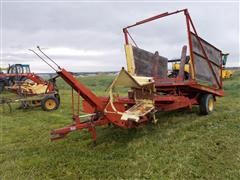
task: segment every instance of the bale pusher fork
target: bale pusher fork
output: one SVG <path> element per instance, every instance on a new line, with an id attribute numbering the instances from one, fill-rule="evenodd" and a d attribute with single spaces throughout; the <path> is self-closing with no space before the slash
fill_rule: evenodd
<path id="1" fill-rule="evenodd" d="M 118 97 L 113 103 L 110 97 L 101 97 L 97 96 L 88 88 L 80 82 L 69 72 L 62 68 L 58 65 L 48 56 L 41 50 L 39 46 L 37 48 L 41 54 L 45 56 L 45 59 L 39 54 L 36 51 L 32 50 L 35 54 L 52 68 L 66 83 L 72 87 L 72 115 L 73 123 L 63 128 L 53 130 L 51 133 L 52 137 L 51 140 L 56 140 L 65 137 L 69 133 L 76 130 L 87 129 L 91 133 L 93 141 L 96 141 L 96 131 L 95 127 L 97 126 L 106 125 L 112 123 L 120 127 L 125 128 L 131 128 L 136 127 L 145 123 L 149 120 L 147 117 L 142 118 L 141 120 L 137 122 L 131 121 L 121 120 L 122 114 L 125 110 L 127 105 L 131 106 L 135 104 L 135 101 L 132 99 L 122 97 L 122 98 Z M 83 111 L 88 114 L 80 116 L 80 107 L 81 101 L 80 97 L 84 98 L 82 102 L 83 107 Z M 56 65 L 58 68 L 54 68 L 51 64 L 47 62 L 46 58 Z M 75 108 L 74 106 L 76 100 L 77 101 L 77 111 L 75 113 Z M 84 118 L 88 117 L 88 119 L 84 121 L 81 121 L 81 117 Z M 77 94 L 77 100 L 74 97 L 74 90 Z M 123 68 L 122 72 L 128 74 Z"/>

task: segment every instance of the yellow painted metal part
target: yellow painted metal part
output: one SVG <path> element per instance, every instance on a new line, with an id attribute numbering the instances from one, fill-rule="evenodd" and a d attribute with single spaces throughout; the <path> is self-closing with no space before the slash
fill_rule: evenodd
<path id="1" fill-rule="evenodd" d="M 188 65 L 189 63 L 189 71 L 192 79 L 195 79 L 194 69 L 192 59 L 190 55 L 190 59 Z M 185 67 L 184 68 L 185 70 Z M 186 72 L 187 72 L 187 71 L 186 70 Z"/>
<path id="2" fill-rule="evenodd" d="M 46 109 L 51 110 L 52 110 L 57 106 L 56 102 L 52 99 L 48 99 L 45 103 L 46 104 L 44 104 Z"/>
<path id="3" fill-rule="evenodd" d="M 231 78 L 233 74 L 233 71 L 224 69 L 222 71 L 222 78 L 225 79 Z"/>
<path id="4" fill-rule="evenodd" d="M 212 98 L 210 98 L 208 102 L 208 108 L 210 112 L 212 112 L 214 108 L 214 99 Z"/>
<path id="5" fill-rule="evenodd" d="M 140 120 L 140 117 L 145 115 L 154 109 L 154 104 L 152 100 L 142 99 L 143 100 L 138 100 L 134 106 L 133 106 L 122 114 L 121 120 L 131 120 L 137 122 Z"/>
<path id="6" fill-rule="evenodd" d="M 0 71 L 4 70 L 8 70 L 8 67 L 0 67 Z"/>
<path id="7" fill-rule="evenodd" d="M 123 68 L 119 73 L 119 75 L 114 79 L 112 83 L 107 89 L 110 98 L 109 102 L 106 107 L 105 110 L 106 113 L 115 113 L 120 114 L 122 115 L 121 119 L 124 120 L 131 120 L 137 122 L 139 121 L 140 117 L 145 115 L 154 109 L 154 104 L 153 100 L 140 98 L 142 99 L 140 99 L 135 97 L 136 104 L 126 111 L 124 112 L 119 112 L 115 107 L 113 101 L 114 103 L 114 96 L 113 94 L 116 89 L 116 88 L 121 87 L 133 88 L 149 90 L 149 92 L 153 92 L 154 88 L 153 83 L 153 79 L 150 77 L 133 76 L 125 70 Z M 111 106 L 113 110 L 113 112 L 107 111 L 107 106 Z"/>
<path id="8" fill-rule="evenodd" d="M 107 91 L 110 91 L 110 89 L 114 89 L 116 87 L 124 87 L 141 88 L 142 86 L 146 86 L 153 83 L 153 78 L 149 77 L 137 76 L 133 76 L 124 69 L 122 69 L 119 73 L 117 77 L 115 78 L 111 84 L 107 89 Z"/>
<path id="9" fill-rule="evenodd" d="M 222 78 L 225 79 L 231 78 L 233 74 L 233 71 L 231 70 L 223 69 L 222 72 Z M 185 64 L 184 68 L 184 72 L 188 72 L 186 73 L 192 72 L 193 75 L 193 73 L 191 69 L 191 64 Z M 172 70 L 176 70 L 179 71 L 180 69 L 180 63 L 174 63 L 172 66 Z"/>
<path id="10" fill-rule="evenodd" d="M 19 88 L 24 92 L 26 92 L 32 94 L 41 94 L 46 93 L 47 87 L 48 87 L 47 85 L 39 84 L 33 83 L 35 84 L 24 82 L 26 83 L 24 83 L 19 87 L 18 85 L 14 85 L 15 87 L 10 88 L 13 89 L 19 89 Z"/>
<path id="11" fill-rule="evenodd" d="M 128 73 L 132 74 L 130 75 L 135 75 L 135 68 L 134 59 L 132 45 L 129 44 L 124 46 L 125 47 L 125 51 L 127 64 L 127 69 Z"/>
<path id="12" fill-rule="evenodd" d="M 179 72 L 180 68 L 180 63 L 174 63 L 172 67 L 173 70 L 178 70 Z M 185 64 L 184 67 L 184 72 L 185 72 L 189 73 L 190 71 L 190 65 L 189 64 Z"/>

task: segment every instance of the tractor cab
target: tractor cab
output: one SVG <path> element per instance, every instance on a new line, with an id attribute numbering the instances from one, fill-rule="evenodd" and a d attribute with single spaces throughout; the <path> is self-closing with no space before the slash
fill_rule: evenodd
<path id="1" fill-rule="evenodd" d="M 14 65 L 9 65 L 8 72 L 8 74 L 19 74 L 30 73 L 30 68 L 28 64 L 12 64 Z"/>
<path id="2" fill-rule="evenodd" d="M 23 72 L 24 73 L 30 73 L 30 68 L 29 64 L 22 64 Z"/>

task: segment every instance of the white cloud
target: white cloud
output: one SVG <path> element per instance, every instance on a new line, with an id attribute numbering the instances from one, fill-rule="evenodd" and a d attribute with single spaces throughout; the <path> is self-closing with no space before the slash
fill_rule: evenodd
<path id="1" fill-rule="evenodd" d="M 64 47 L 54 47 L 50 48 L 41 48 L 45 53 L 51 56 L 76 56 L 80 57 L 93 56 L 100 56 L 113 55 L 118 53 L 120 51 L 116 50 L 110 50 L 106 51 L 100 50 L 88 50 L 72 48 Z M 27 55 L 34 54 L 26 49 L 19 49 L 9 48 L 1 53 L 4 55 L 5 54 L 9 54 L 11 55 L 6 55 L 6 58 L 12 58 L 14 54 L 16 56 L 13 58 L 17 58 L 16 55 L 20 55 L 18 56 L 29 54 Z M 38 52 L 38 50 L 34 50 L 37 52 Z"/>
<path id="2" fill-rule="evenodd" d="M 71 48 L 61 47 L 56 47 L 54 48 L 47 48 L 45 51 L 46 53 L 50 55 L 61 56 L 61 55 L 64 56 L 102 56 L 112 54 L 113 54 L 117 51 L 113 52 L 115 51 L 105 51 L 89 50 L 75 49 Z"/>
<path id="3" fill-rule="evenodd" d="M 34 71 L 49 71 L 48 67 L 42 63 L 39 63 L 39 59 L 27 50 L 38 45 L 42 46 L 45 52 L 60 64 L 67 67 L 69 71 L 97 71 L 102 69 L 107 70 L 119 70 L 125 63 L 125 56 L 123 46 L 124 41 L 123 39 L 122 28 L 130 24 L 132 24 L 144 18 L 168 11 L 169 12 L 185 8 L 188 8 L 199 35 L 211 43 L 225 52 L 230 53 L 229 60 L 227 66 L 239 66 L 239 2 L 227 3 L 209 2 L 202 3 L 193 1 L 184 3 L 146 2 L 137 3 L 132 2 L 116 3 L 42 3 L 5 3 L 3 9 L 3 40 L 3 59 L 4 63 L 29 63 Z M 133 29 L 133 35 L 139 43 L 139 46 L 152 51 L 158 50 L 161 55 L 171 58 L 180 55 L 181 49 L 185 42 L 181 35 L 186 32 L 185 21 L 175 20 L 171 21 L 171 17 L 160 21 L 156 21 L 140 28 Z"/>

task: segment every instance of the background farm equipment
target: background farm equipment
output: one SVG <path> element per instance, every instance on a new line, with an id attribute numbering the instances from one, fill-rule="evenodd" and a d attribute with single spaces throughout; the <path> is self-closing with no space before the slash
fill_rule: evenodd
<path id="1" fill-rule="evenodd" d="M 26 75 L 30 73 L 30 68 L 28 64 L 14 64 L 12 65 L 8 65 L 10 66 L 6 68 L 0 68 L 0 94 L 3 91 L 5 86 L 11 86 L 15 84 L 15 82 L 22 82 L 26 80 Z"/>
<path id="2" fill-rule="evenodd" d="M 8 89 L 16 89 L 16 86 L 20 86 L 27 83 L 29 84 L 42 85 L 48 85 L 47 89 L 49 90 L 47 91 L 51 91 L 55 88 L 49 82 L 41 78 L 41 77 L 34 73 L 32 73 L 31 74 L 29 65 L 17 64 L 13 64 L 15 65 L 9 65 L 9 67 L 7 68 L 1 68 L 0 79 L 0 85 L 2 90 L 3 90 L 5 86 Z M 24 81 L 28 80 L 27 81 L 27 82 Z M 3 71 L 5 70 L 6 72 Z"/>
<path id="3" fill-rule="evenodd" d="M 52 78 L 48 80 L 45 80 L 36 74 L 30 72 L 30 68 L 29 65 L 18 64 L 10 65 L 8 68 L 1 68 L 0 80 L 1 92 L 5 89 L 12 93 L 16 94 L 16 97 L 9 98 L 7 99 L 2 96 L 0 104 L 8 104 L 9 108 L 12 103 L 20 103 L 22 108 L 37 107 L 41 106 L 43 110 L 50 111 L 55 110 L 59 107 L 60 101 L 60 97 L 58 93 L 58 90 L 56 86 L 56 79 L 58 76 Z M 2 71 L 6 71 L 5 73 Z"/>
<path id="4" fill-rule="evenodd" d="M 228 55 L 230 54 L 226 53 L 228 54 L 223 54 L 223 60 L 222 58 L 223 62 L 222 77 L 224 79 L 228 79 L 232 77 L 233 73 L 233 71 L 225 68 L 227 61 Z"/>
<path id="5" fill-rule="evenodd" d="M 58 95 L 54 94 L 39 94 L 41 95 L 36 95 L 31 97 L 29 96 L 23 97 L 19 96 L 15 97 L 8 98 L 10 97 L 4 97 L 0 98 L 0 105 L 4 106 L 3 107 L 4 110 L 6 105 L 8 106 L 10 112 L 12 112 L 12 104 L 20 104 L 20 107 L 18 108 L 24 108 L 22 109 L 37 107 L 41 106 L 42 109 L 46 111 L 50 111 L 55 110 L 59 107 L 60 103 L 60 100 Z"/>
<path id="6" fill-rule="evenodd" d="M 181 59 L 176 59 L 172 60 L 168 60 L 169 64 L 170 62 L 174 63 L 172 65 L 172 70 L 170 74 L 167 76 L 170 78 L 176 78 L 178 76 L 180 69 L 181 64 L 180 63 Z M 189 63 L 190 57 L 188 56 L 187 55 L 184 67 L 184 79 L 187 79 L 185 80 L 189 79 L 190 73 L 190 65 Z"/>
<path id="7" fill-rule="evenodd" d="M 227 79 L 232 77 L 233 73 L 233 71 L 225 68 L 225 66 L 227 62 L 227 58 L 229 54 L 222 54 L 222 79 Z M 167 62 L 175 62 L 172 65 L 172 71 L 170 75 L 168 76 L 171 77 L 177 77 L 178 74 L 180 70 L 180 63 L 177 61 L 180 61 L 180 59 L 175 59 L 177 60 L 170 60 Z M 190 64 L 188 63 L 189 61 L 189 57 L 188 55 L 186 62 L 186 64 L 184 66 L 184 78 L 187 79 L 189 78 L 190 68 Z"/>
<path id="8" fill-rule="evenodd" d="M 7 97 L 6 97 L 2 95 L 0 99 L 0 105 L 5 106 L 3 105 L 7 105 L 9 108 L 11 112 L 12 110 L 11 104 L 20 104 L 20 108 L 27 109 L 25 108 L 41 107 L 43 110 L 48 111 L 57 110 L 60 104 L 60 98 L 57 88 L 52 91 L 46 91 L 46 85 L 44 85 L 38 84 L 40 85 L 24 83 L 22 85 L 18 86 L 19 85 L 14 85 L 11 90 L 14 92 L 15 96 Z"/>
<path id="9" fill-rule="evenodd" d="M 122 69 L 112 83 L 107 89 L 109 96 L 105 97 L 96 96 L 93 92 L 75 78 L 71 73 L 60 67 L 38 47 L 41 55 L 34 51 L 33 52 L 52 68 L 56 71 L 58 75 L 72 87 L 72 113 L 73 123 L 60 129 L 56 129 L 51 132 L 53 140 L 65 137 L 69 133 L 76 130 L 87 129 L 91 134 L 95 143 L 96 139 L 96 132 L 95 127 L 103 125 L 112 124 L 126 129 L 139 127 L 148 123 L 157 121 L 155 113 L 161 111 L 170 111 L 180 109 L 191 109 L 193 105 L 199 105 L 201 114 L 207 115 L 213 111 L 216 98 L 224 95 L 222 87 L 221 68 L 222 70 L 222 52 L 211 44 L 199 37 L 187 9 L 182 10 L 169 13 L 167 12 L 138 22 L 123 29 L 125 40 L 125 48 L 127 64 L 127 70 Z M 173 76 L 169 77 L 167 71 L 168 63 L 172 63 L 167 57 L 160 56 L 158 52 L 152 53 L 138 47 L 129 32 L 128 29 L 151 21 L 175 14 L 184 12 L 187 28 L 188 46 L 184 45 L 182 48 L 179 69 L 178 73 Z M 122 88 L 127 90 L 127 96 L 123 97 L 118 93 Z M 189 66 L 187 79 L 184 73 L 186 62 Z M 46 61 L 50 61 L 58 67 L 56 69 Z M 77 95 L 77 99 L 74 98 L 74 90 Z M 85 115 L 81 115 L 80 107 Z M 134 45 L 129 42 L 129 38 L 131 39 Z M 187 48 L 189 48 L 189 55 L 187 55 Z"/>

